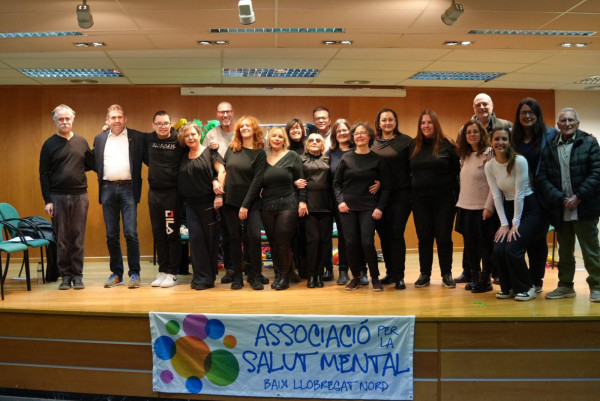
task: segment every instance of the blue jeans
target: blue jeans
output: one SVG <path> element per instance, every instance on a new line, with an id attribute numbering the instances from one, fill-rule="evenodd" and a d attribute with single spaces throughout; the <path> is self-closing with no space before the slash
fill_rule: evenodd
<path id="1" fill-rule="evenodd" d="M 101 190 L 101 200 L 106 230 L 107 244 L 110 257 L 110 268 L 111 272 L 121 277 L 124 275 L 124 269 L 120 241 L 120 218 L 123 217 L 123 229 L 126 242 L 129 271 L 129 276 L 140 271 L 140 251 L 137 230 L 137 204 L 134 199 L 133 193 L 132 184 L 118 185 L 103 183 Z"/>

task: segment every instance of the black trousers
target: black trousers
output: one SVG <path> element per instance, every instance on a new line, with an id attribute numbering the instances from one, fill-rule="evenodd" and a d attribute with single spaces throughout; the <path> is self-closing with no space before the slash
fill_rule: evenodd
<path id="1" fill-rule="evenodd" d="M 493 253 L 493 261 L 497 266 L 499 274 L 501 288 L 503 292 L 507 292 L 512 289 L 516 293 L 528 291 L 533 285 L 525 258 L 525 254 L 533 239 L 540 235 L 544 230 L 542 209 L 536 196 L 533 194 L 524 198 L 524 205 L 520 223 L 518 230 L 520 236 L 515 240 L 499 242 L 495 242 Z M 504 201 L 504 207 L 506 216 L 509 221 L 512 221 L 514 210 L 514 201 Z"/>
<path id="2" fill-rule="evenodd" d="M 293 209 L 277 210 L 261 210 L 261 216 L 267 237 L 269 241 L 274 269 L 279 270 L 282 275 L 287 275 L 291 267 L 291 258 L 292 254 L 291 250 L 291 246 L 298 219 L 298 208 Z"/>
<path id="3" fill-rule="evenodd" d="M 83 273 L 84 255 L 84 249 L 86 225 L 89 202 L 87 193 L 70 195 L 62 194 L 52 194 L 51 197 L 54 207 L 53 225 L 56 232 L 57 244 L 57 261 L 58 271 L 61 277 L 65 278 L 82 277 Z"/>
<path id="4" fill-rule="evenodd" d="M 308 276 L 323 275 L 323 266 L 321 262 L 328 254 L 331 241 L 333 218 L 332 213 L 326 212 L 314 212 L 304 217 L 306 233 L 307 270 Z"/>
<path id="5" fill-rule="evenodd" d="M 410 197 L 410 193 L 407 191 L 390 199 L 383 212 L 383 217 L 374 223 L 380 239 L 387 274 L 396 279 L 404 279 L 406 252 L 406 244 L 404 235 L 407 222 L 411 212 Z"/>
<path id="6" fill-rule="evenodd" d="M 230 240 L 230 254 L 234 276 L 242 276 L 242 220 L 239 219 L 239 207 L 235 207 L 230 205 L 226 205 L 221 208 L 222 216 L 225 218 Z M 247 274 L 253 273 L 260 274 L 262 269 L 261 248 L 261 221 L 260 210 L 252 209 L 248 211 L 248 216 L 245 222 L 246 234 L 248 238 L 248 248 L 243 250 L 247 255 L 252 267 L 252 271 L 246 271 Z"/>
<path id="7" fill-rule="evenodd" d="M 442 276 L 446 274 L 451 274 L 452 265 L 453 249 L 452 233 L 454 224 L 456 198 L 454 193 L 450 192 L 444 195 L 433 197 L 428 197 L 412 196 L 411 201 L 414 221 L 418 239 L 419 259 L 421 273 L 430 276 L 432 272 L 433 256 L 433 243 L 435 239 L 437 245 L 438 257 Z"/>
<path id="8" fill-rule="evenodd" d="M 376 279 L 379 275 L 377 255 L 374 243 L 375 225 L 375 221 L 372 217 L 373 210 L 367 210 L 365 211 L 351 211 L 348 213 L 340 213 L 344 234 L 346 249 L 348 253 L 348 260 L 351 271 L 354 277 L 360 276 L 362 257 L 364 255 L 369 271 L 371 277 Z"/>
<path id="9" fill-rule="evenodd" d="M 192 255 L 193 284 L 214 284 L 215 278 L 218 272 L 218 263 L 217 259 L 220 218 L 219 212 L 215 210 L 212 203 L 202 203 L 186 202 L 186 215 L 189 233 L 190 250 Z"/>
<path id="10" fill-rule="evenodd" d="M 180 229 L 181 221 L 181 199 L 178 193 L 177 189 L 166 191 L 158 191 L 150 189 L 148 195 L 148 201 L 150 218 L 159 267 L 159 272 L 177 275 L 180 269 L 181 251 Z"/>

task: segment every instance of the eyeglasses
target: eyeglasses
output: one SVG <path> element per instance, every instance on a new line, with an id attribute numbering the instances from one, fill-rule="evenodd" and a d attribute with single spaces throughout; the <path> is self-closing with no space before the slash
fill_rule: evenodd
<path id="1" fill-rule="evenodd" d="M 353 136 L 367 136 L 369 135 L 368 132 L 359 131 L 361 132 L 356 131 L 358 132 L 354 132 Z"/>
<path id="2" fill-rule="evenodd" d="M 474 104 L 475 107 L 484 107 L 484 108 L 489 106 L 489 103 L 485 102 L 482 102 Z"/>
<path id="3" fill-rule="evenodd" d="M 309 138 L 307 141 L 307 143 L 315 142 L 316 143 L 321 143 L 322 141 L 322 139 L 320 138 Z"/>
<path id="4" fill-rule="evenodd" d="M 168 127 L 172 124 L 169 122 L 167 122 L 157 123 L 156 122 L 153 124 L 159 127 Z"/>
<path id="5" fill-rule="evenodd" d="M 519 114 L 522 116 L 535 116 L 535 113 L 532 111 L 523 111 Z"/>
<path id="6" fill-rule="evenodd" d="M 227 114 L 231 115 L 233 114 L 233 110 L 221 110 L 216 112 L 220 115 L 224 115 Z"/>
<path id="7" fill-rule="evenodd" d="M 327 120 L 330 118 L 328 117 L 315 117 L 314 120 L 317 121 L 322 121 Z"/>

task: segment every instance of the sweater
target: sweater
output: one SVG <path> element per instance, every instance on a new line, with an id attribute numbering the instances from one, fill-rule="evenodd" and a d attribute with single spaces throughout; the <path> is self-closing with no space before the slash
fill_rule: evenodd
<path id="1" fill-rule="evenodd" d="M 391 139 L 382 139 L 376 138 L 371 147 L 371 150 L 382 158 L 390 174 L 391 181 L 390 185 L 391 197 L 390 201 L 401 192 L 410 190 L 410 164 L 409 160 L 410 156 L 409 150 L 412 140 L 412 138 L 404 134 L 401 134 Z"/>
<path id="2" fill-rule="evenodd" d="M 304 178 L 300 156 L 296 153 L 292 151 L 288 151 L 285 155 L 280 158 L 274 165 L 270 165 L 267 161 L 262 182 L 262 201 L 265 202 L 280 198 L 284 198 L 298 191 L 299 195 L 299 202 L 306 202 L 306 189 L 297 190 L 293 181 Z"/>
<path id="3" fill-rule="evenodd" d="M 148 179 L 149 185 L 152 190 L 177 190 L 178 186 L 178 181 L 179 167 L 183 154 L 187 152 L 187 148 L 182 147 L 179 143 L 176 132 L 172 129 L 169 137 L 165 139 L 159 138 L 156 132 L 144 134 L 148 151 L 148 162 L 149 166 L 148 173 Z"/>
<path id="4" fill-rule="evenodd" d="M 212 152 L 209 148 L 205 148 L 197 158 L 189 159 L 188 155 L 184 155 L 181 161 L 178 171 L 178 190 L 185 200 L 202 203 L 208 203 L 212 201 L 215 195 L 213 191 L 212 182 L 215 176 L 214 165 L 215 161 L 223 163 L 223 159 L 219 155 L 216 150 Z"/>
<path id="5" fill-rule="evenodd" d="M 238 208 L 243 207 L 248 209 L 255 208 L 260 208 L 260 202 L 257 202 L 266 165 L 266 152 L 262 149 L 255 150 L 242 147 L 241 151 L 235 152 L 230 148 L 227 149 L 224 159 L 226 169 L 225 192 L 224 203 Z"/>
<path id="6" fill-rule="evenodd" d="M 333 201 L 331 187 L 329 157 L 321 155 L 317 157 L 309 153 L 302 156 L 302 163 L 303 173 L 307 183 L 306 189 L 307 205 L 309 213 L 318 212 L 332 212 Z"/>
<path id="7" fill-rule="evenodd" d="M 484 169 L 486 162 L 493 158 L 492 148 L 488 148 L 478 156 L 476 151 L 464 159 L 461 159 L 460 184 L 460 189 L 458 201 L 456 206 L 468 210 L 480 210 L 487 209 L 494 212 L 494 204 L 493 197 L 488 185 Z"/>
<path id="8" fill-rule="evenodd" d="M 452 192 L 457 193 L 459 189 L 459 184 L 458 180 L 460 169 L 459 157 L 454 146 L 446 139 L 441 142 L 439 147 L 437 157 L 433 153 L 433 139 L 424 138 L 423 145 L 419 153 L 410 159 L 410 168 L 412 177 L 411 188 L 411 192 L 414 196 L 427 197 L 437 197 Z M 412 156 L 415 145 L 413 140 L 410 149 L 410 153 Z"/>

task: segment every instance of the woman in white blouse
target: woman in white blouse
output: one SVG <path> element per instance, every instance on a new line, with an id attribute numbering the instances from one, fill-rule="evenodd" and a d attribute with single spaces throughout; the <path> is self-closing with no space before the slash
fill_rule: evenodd
<path id="1" fill-rule="evenodd" d="M 493 259 L 499 271 L 501 291 L 495 295 L 500 299 L 514 298 L 520 301 L 527 301 L 536 298 L 536 289 L 531 280 L 525 258 L 527 246 L 531 239 L 535 237 L 540 229 L 542 218 L 542 210 L 536 197 L 531 189 L 527 161 L 523 156 L 517 154 L 511 146 L 510 132 L 504 129 L 498 129 L 493 132 L 491 142 L 495 157 L 486 163 L 485 172 L 489 187 L 493 194 L 494 202 L 501 224 L 494 237 L 495 241 Z"/>

